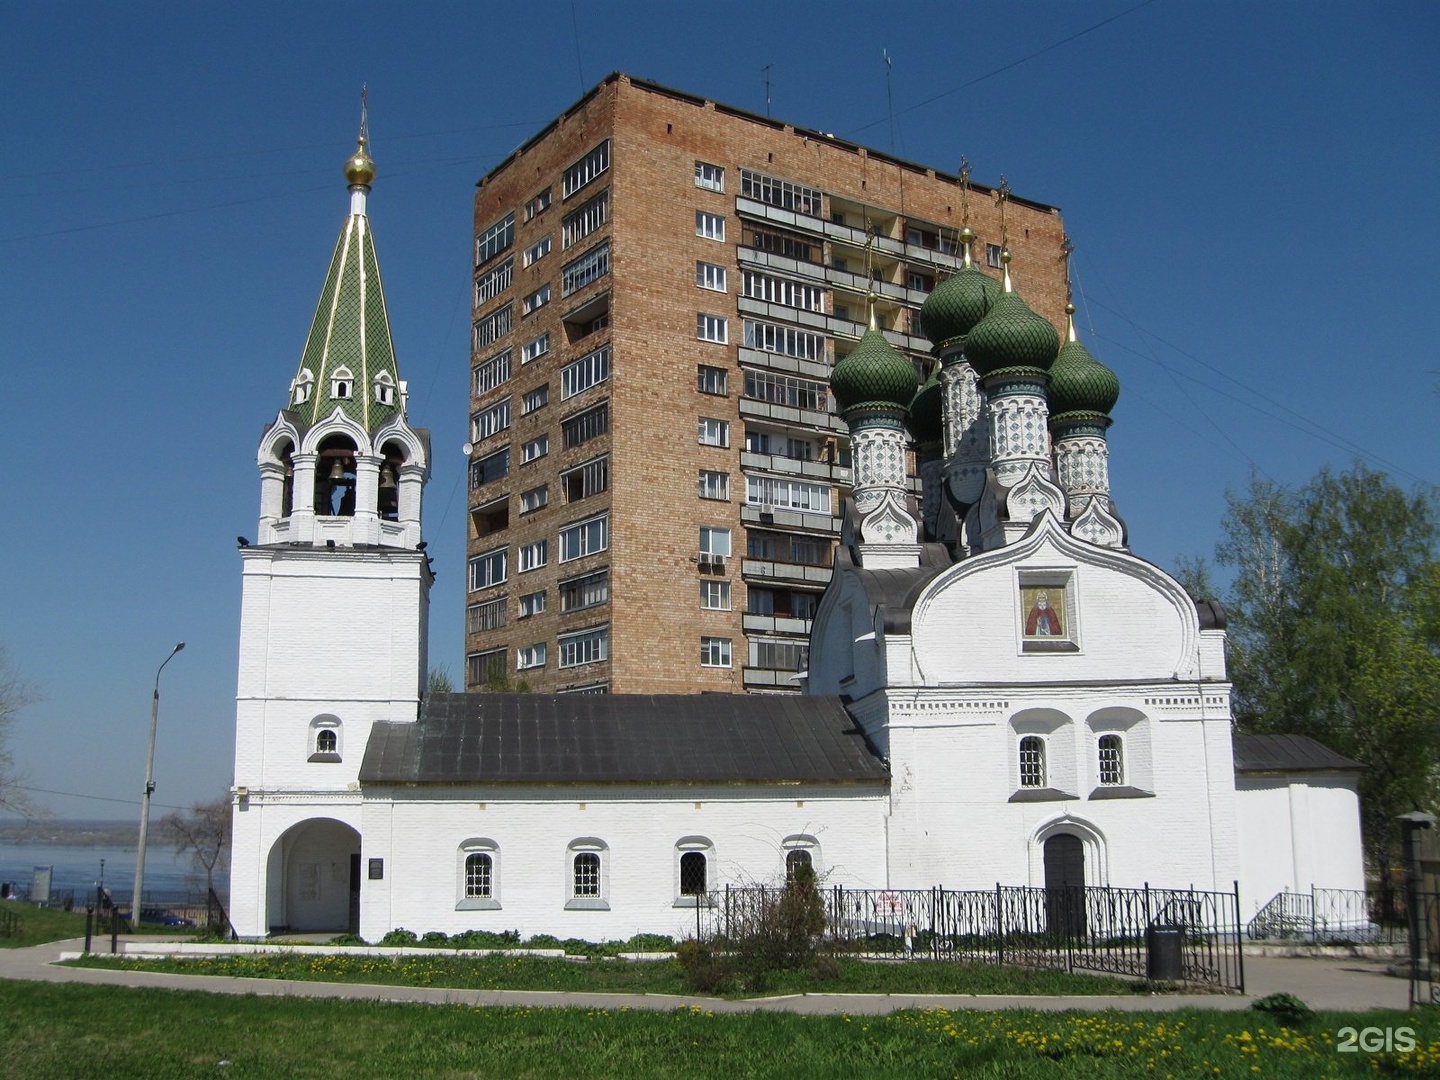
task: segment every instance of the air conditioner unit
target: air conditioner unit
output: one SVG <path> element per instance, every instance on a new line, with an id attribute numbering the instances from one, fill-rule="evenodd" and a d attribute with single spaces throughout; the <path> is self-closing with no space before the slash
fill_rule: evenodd
<path id="1" fill-rule="evenodd" d="M 759 506 L 759 511 L 761 515 L 773 515 L 775 511 L 775 507 L 771 504 L 763 504 Z"/>
<path id="2" fill-rule="evenodd" d="M 725 557 L 722 555 L 711 555 L 711 567 L 718 572 L 723 571 L 725 567 Z"/>
<path id="3" fill-rule="evenodd" d="M 701 552 L 698 556 L 698 566 L 705 567 L 711 566 L 714 558 L 709 552 Z"/>

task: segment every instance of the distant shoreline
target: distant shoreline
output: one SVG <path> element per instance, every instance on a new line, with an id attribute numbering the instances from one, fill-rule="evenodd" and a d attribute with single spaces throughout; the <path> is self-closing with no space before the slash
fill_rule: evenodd
<path id="1" fill-rule="evenodd" d="M 138 822 L 129 822 L 106 820 L 0 820 L 0 843 L 19 846 L 36 845 L 90 847 L 122 847 L 138 844 Z"/>

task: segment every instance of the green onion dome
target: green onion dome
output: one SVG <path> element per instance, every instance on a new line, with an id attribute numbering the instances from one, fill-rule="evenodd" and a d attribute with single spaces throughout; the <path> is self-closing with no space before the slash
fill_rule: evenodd
<path id="1" fill-rule="evenodd" d="M 853 350 L 837 362 L 832 372 L 830 385 L 841 415 L 863 408 L 904 409 L 908 407 L 916 392 L 916 376 L 913 364 L 887 340 L 877 326 L 872 297 L 870 311 L 870 327 Z"/>
<path id="2" fill-rule="evenodd" d="M 970 245 L 976 235 L 967 226 L 960 234 L 963 251 L 963 259 L 961 268 L 935 288 L 926 299 L 921 309 L 921 320 L 924 334 L 936 348 L 966 336 L 988 313 L 1002 291 L 1001 284 L 978 269 L 971 262 Z"/>
<path id="3" fill-rule="evenodd" d="M 1074 305 L 1067 304 L 1067 341 L 1061 347 L 1051 368 L 1047 395 L 1051 422 L 1109 416 L 1119 396 L 1119 382 L 1113 371 L 1095 359 L 1076 338 L 1073 319 Z"/>
<path id="4" fill-rule="evenodd" d="M 943 392 L 939 377 L 941 365 L 935 364 L 928 378 L 917 390 L 910 404 L 908 427 L 917 444 L 937 443 L 943 440 Z"/>
<path id="5" fill-rule="evenodd" d="M 965 357 L 983 379 L 1009 368 L 1044 375 L 1055 360 L 1059 345 L 1058 333 L 1050 322 L 1030 309 L 1013 290 L 1008 268 L 1009 252 L 1002 252 L 1001 259 L 1005 263 L 1004 292 L 994 303 L 990 311 L 966 336 Z"/>

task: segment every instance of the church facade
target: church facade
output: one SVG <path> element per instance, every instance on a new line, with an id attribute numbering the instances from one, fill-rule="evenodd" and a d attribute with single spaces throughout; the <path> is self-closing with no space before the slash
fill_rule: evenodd
<path id="1" fill-rule="evenodd" d="M 874 325 L 834 369 L 830 386 L 851 435 L 853 481 L 835 573 L 815 617 L 803 696 L 424 694 L 430 569 L 421 528 L 429 434 L 409 425 L 367 212 L 374 168 L 363 139 L 345 169 L 352 201 L 286 403 L 260 440 L 261 510 L 257 542 L 242 544 L 242 623 L 237 703 L 231 922 L 247 938 L 279 930 L 349 930 L 374 941 L 396 926 L 416 931 L 511 930 L 599 940 L 649 932 L 683 935 L 716 887 L 776 881 L 805 861 L 827 882 L 857 888 L 989 888 L 999 883 L 1239 888 L 1246 917 L 1283 889 L 1363 888 L 1355 764 L 1307 740 L 1235 736 L 1224 665 L 1224 613 L 1133 553 L 1109 490 L 1107 431 L 1119 388 L 1115 375 L 1023 303 L 1006 262 L 998 281 L 971 264 L 969 229 L 960 232 L 965 265 L 933 291 L 921 315 L 938 362 L 917 392 L 914 368 Z M 917 504 L 907 488 L 907 457 L 913 446 L 924 497 Z"/>

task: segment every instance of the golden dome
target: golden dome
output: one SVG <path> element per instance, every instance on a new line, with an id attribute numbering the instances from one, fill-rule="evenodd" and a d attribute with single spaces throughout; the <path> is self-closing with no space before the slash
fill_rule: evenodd
<path id="1" fill-rule="evenodd" d="M 353 186 L 370 186 L 375 178 L 376 170 L 374 162 L 366 151 L 366 140 L 362 137 L 358 143 L 356 152 L 346 162 L 344 168 L 345 175 L 349 184 Z"/>

